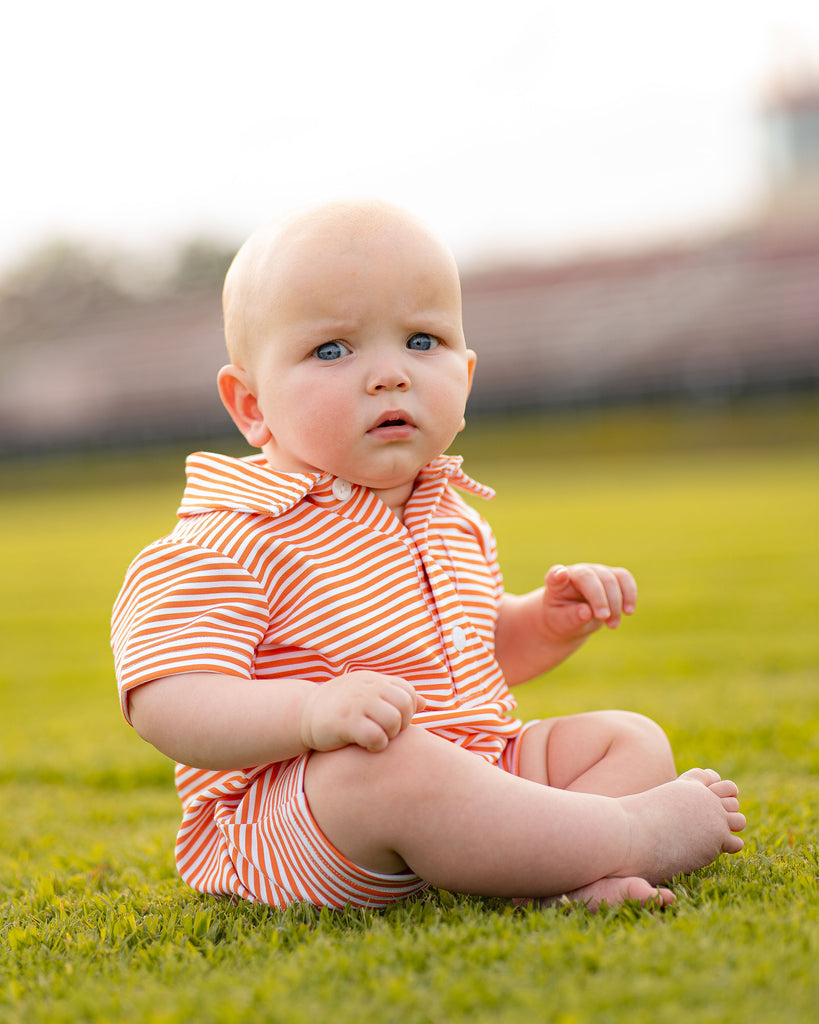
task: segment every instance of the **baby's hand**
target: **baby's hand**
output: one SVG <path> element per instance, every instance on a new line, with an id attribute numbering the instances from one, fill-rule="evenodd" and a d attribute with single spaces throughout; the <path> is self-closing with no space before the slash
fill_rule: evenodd
<path id="1" fill-rule="evenodd" d="M 594 631 L 604 622 L 609 628 L 616 628 L 620 623 L 622 614 L 630 615 L 636 610 L 637 586 L 632 574 L 625 569 L 590 563 L 578 563 L 570 566 L 555 565 L 546 574 L 543 601 L 543 615 L 545 631 L 556 640 L 567 641 L 580 639 Z"/>
<path id="2" fill-rule="evenodd" d="M 327 751 L 353 744 L 373 752 L 384 750 L 390 741 L 410 724 L 414 714 L 425 706 L 425 699 L 403 678 L 370 671 L 355 671 L 337 677 L 315 687 L 302 708 L 300 729 L 302 742 L 308 749 Z"/>

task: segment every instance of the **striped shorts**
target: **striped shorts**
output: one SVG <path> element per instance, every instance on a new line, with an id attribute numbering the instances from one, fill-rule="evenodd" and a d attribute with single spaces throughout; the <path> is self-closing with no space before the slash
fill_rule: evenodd
<path id="1" fill-rule="evenodd" d="M 281 908 L 298 901 L 335 908 L 347 905 L 374 908 L 386 907 L 396 901 L 420 893 L 429 884 L 414 873 L 381 874 L 355 864 L 339 851 L 321 831 L 310 810 L 304 790 L 304 779 L 309 753 L 272 768 L 253 784 L 264 788 L 264 795 L 257 805 L 257 820 L 220 826 L 228 847 L 225 851 L 241 881 L 242 894 L 247 898 Z M 531 722 L 507 743 L 499 762 L 501 769 L 517 774 L 521 738 Z"/>

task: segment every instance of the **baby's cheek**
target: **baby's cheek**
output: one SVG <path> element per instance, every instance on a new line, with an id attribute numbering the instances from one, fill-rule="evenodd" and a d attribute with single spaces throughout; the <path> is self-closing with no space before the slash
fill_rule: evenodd
<path id="1" fill-rule="evenodd" d="M 300 433 L 303 440 L 313 448 L 329 452 L 343 451 L 347 448 L 356 423 L 360 416 L 356 417 L 354 404 L 331 393 L 325 396 L 318 393 L 308 407 L 300 411 Z"/>

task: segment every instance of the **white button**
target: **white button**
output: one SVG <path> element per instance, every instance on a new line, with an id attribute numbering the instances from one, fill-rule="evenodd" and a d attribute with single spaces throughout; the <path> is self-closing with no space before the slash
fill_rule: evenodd
<path id="1" fill-rule="evenodd" d="M 352 485 L 347 481 L 337 477 L 332 484 L 332 492 L 336 499 L 340 501 L 345 501 L 349 499 L 352 493 Z"/>
<path id="2" fill-rule="evenodd" d="M 467 635 L 463 628 L 459 626 L 455 626 L 452 631 L 452 641 L 454 646 L 458 652 L 462 652 L 467 644 Z"/>

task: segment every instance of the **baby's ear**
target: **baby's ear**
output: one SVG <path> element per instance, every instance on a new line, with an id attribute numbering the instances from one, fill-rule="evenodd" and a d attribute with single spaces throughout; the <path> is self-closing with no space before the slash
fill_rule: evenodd
<path id="1" fill-rule="evenodd" d="M 467 349 L 467 371 L 468 375 L 467 382 L 467 399 L 471 391 L 474 373 L 477 357 L 474 351 Z M 466 426 L 466 421 L 463 417 L 457 431 L 462 432 Z"/>
<path id="2" fill-rule="evenodd" d="M 232 364 L 223 367 L 219 372 L 217 379 L 218 389 L 222 402 L 241 433 L 252 447 L 260 448 L 270 440 L 272 435 L 266 425 L 248 374 L 245 370 Z"/>
<path id="3" fill-rule="evenodd" d="M 477 355 L 472 349 L 467 349 L 468 379 L 468 395 L 471 391 L 474 376 L 474 372 L 477 360 Z"/>

